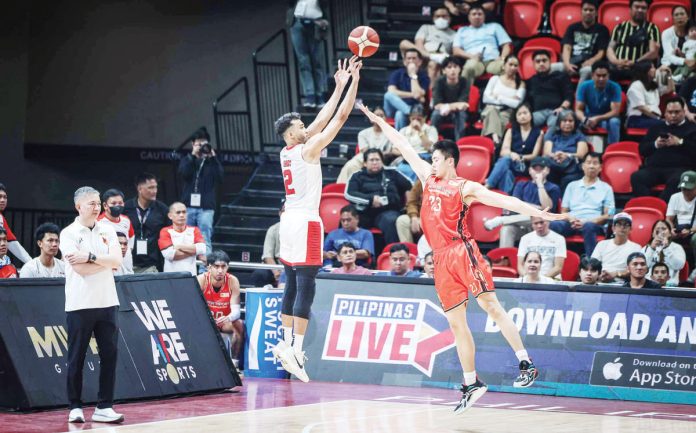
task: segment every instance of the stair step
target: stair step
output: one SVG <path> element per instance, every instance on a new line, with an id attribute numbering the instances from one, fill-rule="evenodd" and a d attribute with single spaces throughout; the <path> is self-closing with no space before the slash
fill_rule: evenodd
<path id="1" fill-rule="evenodd" d="M 278 206 L 275 210 L 275 214 L 273 216 L 261 215 L 228 214 L 222 214 L 215 229 L 216 231 L 218 227 L 223 228 L 259 227 L 266 230 L 271 226 L 279 221 L 279 212 L 280 202 Z"/>
<path id="2" fill-rule="evenodd" d="M 261 216 L 277 216 L 279 207 L 257 206 L 244 206 L 236 205 L 226 204 L 221 206 L 221 209 L 229 214 L 236 215 Z"/>

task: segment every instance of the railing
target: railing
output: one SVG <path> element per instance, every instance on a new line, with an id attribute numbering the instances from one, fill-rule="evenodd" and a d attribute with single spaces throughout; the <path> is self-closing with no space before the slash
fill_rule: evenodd
<path id="1" fill-rule="evenodd" d="M 257 106 L 260 142 L 262 151 L 267 147 L 278 146 L 279 140 L 273 126 L 275 120 L 283 114 L 292 109 L 292 85 L 290 76 L 287 33 L 286 29 L 281 29 L 264 42 L 253 54 L 253 60 L 256 101 Z M 261 59 L 266 49 L 275 47 L 277 58 L 279 48 L 282 55 L 282 60 L 269 61 Z"/>
<path id="2" fill-rule="evenodd" d="M 32 257 L 39 255 L 39 250 L 34 238 L 34 231 L 41 223 L 51 222 L 57 224 L 61 229 L 67 226 L 73 222 L 77 215 L 77 211 L 24 209 L 20 208 L 9 208 L 4 211 L 3 215 L 7 220 L 8 224 L 19 241 Z"/>
<path id="3" fill-rule="evenodd" d="M 254 142 L 251 118 L 249 90 L 247 78 L 243 77 L 238 80 L 213 102 L 213 107 L 215 130 L 215 134 L 217 149 L 224 151 L 242 151 L 249 152 L 253 151 Z M 225 110 L 220 108 L 221 104 L 226 97 L 233 94 L 238 89 L 240 85 L 243 86 L 244 98 L 244 108 L 236 110 Z M 239 98 L 234 101 L 241 101 Z"/>
<path id="4" fill-rule="evenodd" d="M 333 46 L 336 52 L 349 51 L 347 44 L 348 35 L 354 28 L 364 24 L 367 20 L 365 19 L 364 0 L 332 0 L 330 3 L 330 20 Z"/>

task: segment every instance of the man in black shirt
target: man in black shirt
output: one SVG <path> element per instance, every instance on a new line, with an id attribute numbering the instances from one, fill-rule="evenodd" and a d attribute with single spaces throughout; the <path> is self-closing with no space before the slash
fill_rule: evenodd
<path id="1" fill-rule="evenodd" d="M 676 192 L 681 173 L 688 170 L 692 169 L 696 160 L 696 124 L 689 122 L 685 119 L 685 102 L 679 97 L 672 97 L 666 102 L 665 115 L 666 122 L 651 127 L 640 144 L 639 150 L 641 155 L 645 158 L 645 162 L 641 169 L 631 174 L 631 183 L 634 196 L 648 196 L 652 187 L 658 184 L 667 184 L 660 197 L 666 201 Z"/>
<path id="2" fill-rule="evenodd" d="M 135 247 L 133 253 L 133 268 L 135 273 L 155 273 L 162 270 L 163 260 L 158 244 L 159 235 L 162 228 L 172 224 L 168 216 L 168 207 L 156 199 L 158 187 L 156 177 L 149 173 L 142 173 L 136 177 L 137 197 L 126 201 L 123 213 L 130 218 L 135 233 Z"/>
<path id="3" fill-rule="evenodd" d="M 572 24 L 567 28 L 562 40 L 562 64 L 566 73 L 572 76 L 579 76 L 580 83 L 591 77 L 591 66 L 597 61 L 604 57 L 609 41 L 609 33 L 607 27 L 597 22 L 597 0 L 582 0 L 582 20 Z"/>
<path id="4" fill-rule="evenodd" d="M 540 127 L 547 125 L 550 133 L 557 123 L 558 114 L 563 110 L 570 110 L 574 94 L 569 75 L 557 71 L 551 72 L 550 55 L 547 50 L 538 50 L 533 53 L 534 66 L 537 73 L 526 81 L 527 92 L 526 101 L 531 105 L 533 112 L 533 122 L 535 126 Z"/>
<path id="5" fill-rule="evenodd" d="M 450 122 L 455 124 L 454 132 L 455 141 L 464 136 L 467 116 L 469 93 L 469 86 L 466 80 L 461 77 L 461 73 L 463 61 L 457 57 L 449 57 L 443 64 L 444 75 L 437 79 L 433 88 L 433 98 L 434 110 L 431 117 L 432 124 L 441 133 L 441 125 L 445 122 Z"/>
<path id="6" fill-rule="evenodd" d="M 637 289 L 660 289 L 662 285 L 645 277 L 648 271 L 648 267 L 646 258 L 644 254 L 640 252 L 634 252 L 629 255 L 627 259 L 627 265 L 629 273 L 629 277 L 622 287 Z"/>

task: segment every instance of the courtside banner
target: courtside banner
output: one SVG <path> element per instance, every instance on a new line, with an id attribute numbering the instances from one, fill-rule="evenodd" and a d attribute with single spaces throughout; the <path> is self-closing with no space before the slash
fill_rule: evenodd
<path id="1" fill-rule="evenodd" d="M 474 301 L 468 306 L 467 316 L 476 344 L 477 373 L 494 390 L 540 394 L 696 404 L 696 295 L 687 291 L 634 291 L 606 286 L 602 289 L 614 293 L 599 293 L 597 288 L 531 285 L 498 281 L 496 293 L 507 313 L 519 329 L 526 347 L 540 371 L 540 377 L 531 388 L 520 390 L 510 386 L 518 373 L 518 361 L 496 325 Z M 412 386 L 458 387 L 462 379 L 462 372 L 455 349 L 453 336 L 432 285 L 432 280 L 319 276 L 308 334 L 305 343 L 308 358 L 307 371 L 312 380 Z"/>
<path id="2" fill-rule="evenodd" d="M 196 280 L 189 274 L 181 273 L 117 276 L 117 289 L 120 303 L 119 314 L 118 357 L 115 398 L 119 400 L 148 398 L 229 388 L 242 383 L 223 349 L 224 345 L 217 332 Z M 24 279 L 18 280 L 0 280 L 0 335 L 2 342 L 0 361 L 6 382 L 0 386 L 0 405 L 10 409 L 28 409 L 66 405 L 67 341 L 64 306 L 64 279 Z M 92 339 L 87 355 L 84 369 L 83 398 L 85 402 L 94 402 L 97 398 L 99 367 L 97 343 Z"/>
<path id="3" fill-rule="evenodd" d="M 280 337 L 282 290 L 276 289 L 251 288 L 246 290 L 245 307 L 245 327 L 247 335 L 245 342 L 246 351 L 245 375 L 251 377 L 284 378 L 288 375 L 279 363 L 275 360 L 271 350 Z"/>

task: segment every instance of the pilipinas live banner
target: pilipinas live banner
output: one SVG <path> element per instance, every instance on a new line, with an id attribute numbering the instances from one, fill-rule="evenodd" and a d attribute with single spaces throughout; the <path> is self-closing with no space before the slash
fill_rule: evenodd
<path id="1" fill-rule="evenodd" d="M 169 273 L 116 277 L 120 305 L 119 312 L 118 356 L 115 398 L 122 401 L 221 390 L 242 384 L 226 352 L 196 280 L 189 273 Z M 67 362 L 67 328 L 65 324 L 63 279 L 0 280 L 0 408 L 22 410 L 67 405 L 66 386 Z M 84 366 L 83 400 L 89 403 L 97 400 L 99 364 L 96 342 L 92 339 Z"/>
<path id="2" fill-rule="evenodd" d="M 476 370 L 492 390 L 551 395 L 677 403 L 696 404 L 696 290 L 632 290 L 609 286 L 598 287 L 524 284 L 508 282 L 496 282 L 496 293 L 502 305 L 519 329 L 526 347 L 540 371 L 540 376 L 532 387 L 525 389 L 512 388 L 512 383 L 518 373 L 518 361 L 496 325 L 473 300 L 468 307 L 467 316 L 476 344 Z M 430 280 L 380 277 L 334 276 L 324 274 L 317 279 L 317 289 L 305 346 L 308 358 L 307 371 L 312 380 L 410 386 L 458 387 L 462 379 L 462 371 L 456 354 L 453 337 Z"/>

